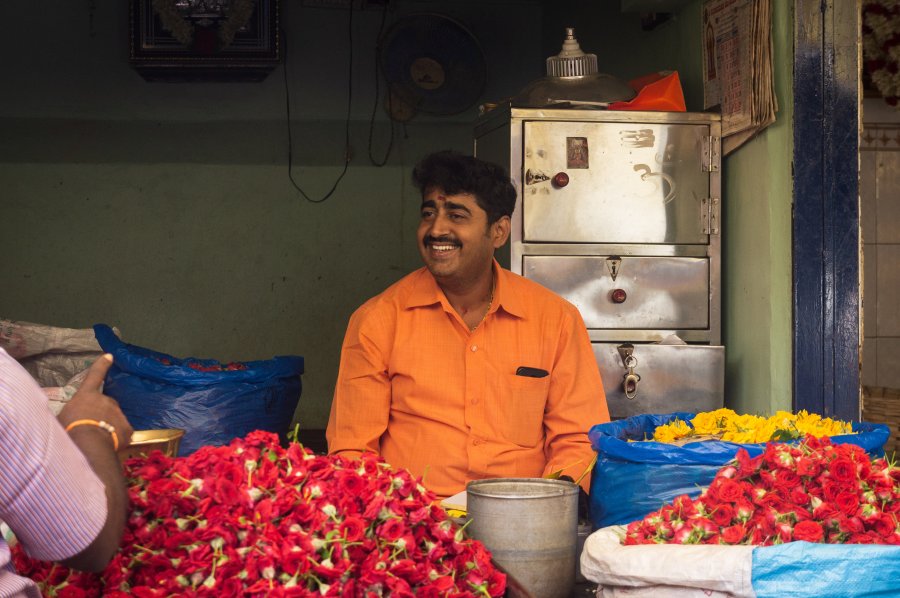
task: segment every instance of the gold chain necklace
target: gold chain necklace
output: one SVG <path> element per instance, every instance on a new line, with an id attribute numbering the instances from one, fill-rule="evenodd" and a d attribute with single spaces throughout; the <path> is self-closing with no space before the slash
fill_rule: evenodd
<path id="1" fill-rule="evenodd" d="M 470 332 L 474 332 L 485 320 L 491 309 L 493 301 L 494 295 L 494 288 L 492 283 L 492 287 L 488 305 L 486 310 L 481 320 L 474 326 L 470 328 Z"/>

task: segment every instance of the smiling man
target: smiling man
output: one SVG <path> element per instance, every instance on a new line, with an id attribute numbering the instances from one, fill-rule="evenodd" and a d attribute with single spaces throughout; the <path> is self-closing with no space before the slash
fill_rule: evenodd
<path id="1" fill-rule="evenodd" d="M 594 424 L 610 421 L 604 393 L 584 322 L 574 306 L 538 284 L 499 267 L 493 253 L 507 241 L 517 193 L 501 167 L 453 152 L 440 152 L 424 158 L 414 169 L 413 180 L 422 195 L 417 240 L 424 267 L 410 274 L 361 306 L 351 317 L 342 348 L 341 362 L 327 432 L 329 453 L 355 456 L 366 450 L 376 452 L 392 465 L 422 476 L 425 485 L 443 498 L 462 491 L 469 480 L 502 477 L 539 477 L 558 471 L 577 479 L 594 457 L 586 432 Z M 588 476 L 580 484 L 588 490 Z"/>

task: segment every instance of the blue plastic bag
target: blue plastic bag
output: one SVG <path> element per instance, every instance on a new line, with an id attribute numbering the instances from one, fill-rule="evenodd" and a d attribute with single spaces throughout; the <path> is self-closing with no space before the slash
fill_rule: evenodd
<path id="1" fill-rule="evenodd" d="M 826 596 L 830 598 L 900 597 L 900 546 L 839 544 L 818 544 L 799 541 L 780 545 L 755 548 L 752 557 L 752 585 L 757 598 L 780 598 L 785 596 L 817 598 Z"/>
<path id="2" fill-rule="evenodd" d="M 188 364 L 213 367 L 220 365 L 218 361 L 190 358 L 182 359 L 125 343 L 105 324 L 96 324 L 93 330 L 102 349 L 114 356 L 114 362 L 105 380 L 104 393 L 116 399 L 134 429 L 180 428 L 186 430 L 179 449 L 179 456 L 189 455 L 204 445 L 223 445 L 254 430 L 265 430 L 285 436 L 289 429 L 302 389 L 303 358 L 298 356 L 279 356 L 270 360 L 242 362 L 243 369 L 228 371 L 202 371 L 192 368 Z"/>
<path id="3" fill-rule="evenodd" d="M 680 412 L 666 415 L 642 415 L 594 426 L 589 430 L 589 438 L 598 457 L 592 476 L 590 495 L 590 511 L 594 528 L 598 528 L 635 521 L 671 502 L 677 495 L 686 494 L 694 498 L 711 482 L 720 468 L 734 458 L 739 448 L 745 448 L 752 458 L 765 450 L 765 443 L 753 444 L 742 444 L 720 441 L 693 442 L 681 446 L 656 442 L 627 442 L 651 438 L 656 427 L 668 423 L 677 418 L 688 422 L 697 414 Z M 883 455 L 883 447 L 890 434 L 889 428 L 882 424 L 852 422 L 855 434 L 832 436 L 833 443 L 852 443 L 860 446 L 872 455 L 878 457 Z"/>

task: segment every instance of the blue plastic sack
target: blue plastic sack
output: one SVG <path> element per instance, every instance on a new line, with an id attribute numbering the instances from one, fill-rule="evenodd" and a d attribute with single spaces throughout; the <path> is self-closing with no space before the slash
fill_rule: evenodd
<path id="1" fill-rule="evenodd" d="M 837 544 L 818 544 L 799 541 L 780 545 L 755 548 L 752 557 L 752 585 L 757 598 L 807 597 L 852 598 L 900 597 L 900 546 Z"/>
<path id="2" fill-rule="evenodd" d="M 592 476 L 590 495 L 590 512 L 594 529 L 635 521 L 671 502 L 677 495 L 686 494 L 694 498 L 711 482 L 720 468 L 734 458 L 739 448 L 745 448 L 752 458 L 765 450 L 765 443 L 753 444 L 742 444 L 720 441 L 693 442 L 681 446 L 656 442 L 627 442 L 651 438 L 656 427 L 668 423 L 677 418 L 688 422 L 697 414 L 681 412 L 662 415 L 647 414 L 593 426 L 589 432 L 589 438 L 598 458 Z M 882 424 L 852 422 L 855 434 L 832 436 L 833 443 L 852 443 L 860 446 L 873 456 L 883 456 L 883 447 L 890 434 L 889 428 Z"/>
<path id="3" fill-rule="evenodd" d="M 178 452 L 180 456 L 191 454 L 203 445 L 223 445 L 254 430 L 275 432 L 284 438 L 289 429 L 302 389 L 303 358 L 298 356 L 278 356 L 270 360 L 242 362 L 243 369 L 228 371 L 202 371 L 189 367 L 189 363 L 212 367 L 220 365 L 218 361 L 192 358 L 182 359 L 123 342 L 105 324 L 96 324 L 93 330 L 103 351 L 113 354 L 114 362 L 105 380 L 104 393 L 116 399 L 134 429 L 180 428 L 186 430 Z"/>

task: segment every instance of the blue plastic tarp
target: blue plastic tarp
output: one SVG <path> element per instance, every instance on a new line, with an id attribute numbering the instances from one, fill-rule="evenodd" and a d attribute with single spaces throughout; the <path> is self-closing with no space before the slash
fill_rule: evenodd
<path id="1" fill-rule="evenodd" d="M 134 429 L 180 428 L 185 430 L 178 455 L 188 455 L 204 445 L 223 445 L 254 430 L 265 430 L 285 436 L 289 428 L 302 390 L 301 374 L 305 371 L 303 358 L 298 356 L 279 356 L 269 360 L 241 362 L 242 369 L 230 371 L 203 371 L 192 368 L 188 364 L 214 367 L 220 364 L 215 360 L 190 358 L 184 359 L 125 343 L 105 324 L 96 324 L 93 329 L 103 351 L 113 354 L 114 362 L 105 380 L 104 393 L 116 399 Z"/>
<path id="2" fill-rule="evenodd" d="M 752 552 L 752 586 L 757 598 L 809 597 L 848 598 L 883 598 L 900 596 L 900 546 L 840 544 L 817 544 L 799 541 L 775 546 L 759 547 Z"/>

